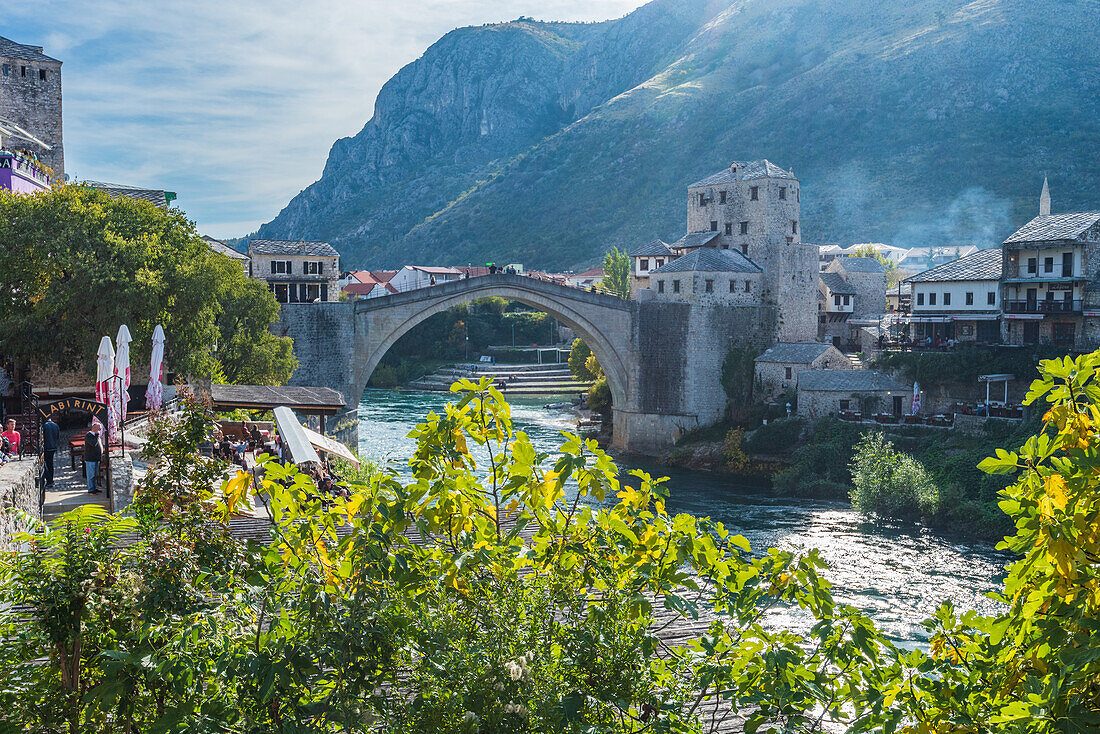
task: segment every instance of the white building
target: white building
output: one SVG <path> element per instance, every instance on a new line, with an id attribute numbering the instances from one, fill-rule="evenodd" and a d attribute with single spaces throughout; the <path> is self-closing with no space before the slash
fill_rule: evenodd
<path id="1" fill-rule="evenodd" d="M 463 275 L 458 269 L 450 267 L 417 266 L 405 265 L 387 282 L 395 292 L 403 292 L 428 287 L 450 281 L 462 279 Z"/>
<path id="2" fill-rule="evenodd" d="M 666 243 L 659 239 L 650 242 L 635 248 L 628 253 L 631 259 L 631 296 L 635 295 L 639 289 L 649 289 L 649 278 L 651 271 L 663 266 L 668 262 L 677 257 Z"/>
<path id="3" fill-rule="evenodd" d="M 938 266 L 907 279 L 912 289 L 910 315 L 901 319 L 912 324 L 911 334 L 914 339 L 930 338 L 933 342 L 951 339 L 964 342 L 996 343 L 1000 342 L 1001 301 L 999 297 L 1000 281 L 1002 274 L 1002 252 L 1000 248 L 979 251 L 955 261 Z"/>

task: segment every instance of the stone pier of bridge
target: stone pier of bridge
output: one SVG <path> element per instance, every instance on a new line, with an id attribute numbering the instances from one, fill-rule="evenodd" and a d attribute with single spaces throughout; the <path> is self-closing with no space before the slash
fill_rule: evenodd
<path id="1" fill-rule="evenodd" d="M 357 407 L 369 378 L 383 356 L 408 331 L 431 315 L 474 300 L 495 296 L 516 301 L 550 314 L 567 326 L 589 345 L 606 373 L 613 400 L 613 446 L 621 451 L 653 455 L 669 450 L 684 431 L 720 420 L 726 412 L 727 398 L 720 381 L 722 363 L 732 345 L 766 342 L 759 333 L 763 306 L 700 307 L 685 303 L 640 302 L 562 286 L 514 274 L 497 274 L 442 283 L 434 286 L 360 301 L 282 305 L 279 322 L 271 327 L 274 333 L 292 337 L 299 366 L 289 384 L 326 386 L 341 391 L 350 409 Z"/>

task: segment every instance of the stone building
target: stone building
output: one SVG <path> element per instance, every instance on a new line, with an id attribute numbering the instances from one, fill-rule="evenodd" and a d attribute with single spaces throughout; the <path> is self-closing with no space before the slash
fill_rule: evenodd
<path id="1" fill-rule="evenodd" d="M 901 416 L 909 412 L 912 399 L 912 391 L 885 374 L 874 370 L 850 369 L 844 370 L 824 369 L 820 370 L 807 370 L 800 373 L 797 381 L 798 415 L 811 420 L 836 414 L 846 410 L 858 410 L 866 414 L 883 413 Z"/>
<path id="2" fill-rule="evenodd" d="M 1002 338 L 1005 344 L 1024 345 L 1044 343 L 1081 349 L 1094 349 L 1100 342 L 1100 228 L 1100 211 L 1050 215 L 1049 189 L 1045 180 L 1040 202 L 1040 214 L 1006 239 L 1002 247 L 1002 307 L 1003 311 Z"/>
<path id="3" fill-rule="evenodd" d="M 211 251 L 224 255 L 240 265 L 246 274 L 248 274 L 250 265 L 249 256 L 231 247 L 226 243 L 209 236 L 204 235 L 202 238 Z"/>
<path id="4" fill-rule="evenodd" d="M 52 179 L 56 182 L 64 181 L 64 152 L 62 136 L 62 103 L 61 62 L 44 54 L 44 47 L 21 44 L 0 36 L 0 117 L 10 121 L 44 143 L 48 149 L 37 146 L 31 148 L 46 165 L 52 168 Z"/>
<path id="5" fill-rule="evenodd" d="M 147 201 L 161 208 L 168 208 L 177 198 L 176 192 L 127 185 L 95 181 L 84 181 L 83 184 L 105 192 L 114 197 L 124 197 L 142 201 Z"/>
<path id="6" fill-rule="evenodd" d="M 886 286 L 885 270 L 877 259 L 868 257 L 837 257 L 817 276 L 818 338 L 832 343 L 839 348 L 846 348 L 856 351 L 868 349 L 867 339 L 877 340 L 876 331 L 886 306 L 885 290 Z"/>
<path id="7" fill-rule="evenodd" d="M 339 291 L 337 284 L 340 276 L 339 254 L 329 243 L 321 241 L 253 239 L 249 242 L 250 276 L 268 282 L 277 300 L 280 304 L 328 302 L 337 300 Z"/>
<path id="8" fill-rule="evenodd" d="M 817 343 L 780 343 L 768 349 L 754 360 L 754 397 L 758 400 L 773 401 L 781 397 L 786 390 L 795 390 L 799 374 L 805 370 L 842 369 L 851 369 L 852 365 L 848 358 L 832 345 Z"/>
<path id="9" fill-rule="evenodd" d="M 699 248 L 650 272 L 651 287 L 645 291 L 643 298 L 666 302 L 678 302 L 704 306 L 731 305 L 755 306 L 759 302 L 761 286 L 761 269 L 737 250 L 718 250 L 710 248 Z"/>
<path id="10" fill-rule="evenodd" d="M 912 324 L 911 335 L 914 339 L 949 340 L 994 344 L 1000 341 L 1001 304 L 998 295 L 1002 270 L 1002 253 L 1000 248 L 979 251 L 955 261 L 935 267 L 905 280 L 912 289 L 910 315 L 901 320 Z"/>
<path id="11" fill-rule="evenodd" d="M 800 214 L 800 183 L 793 173 L 765 160 L 733 162 L 725 169 L 688 186 L 687 229 L 689 235 L 710 232 L 718 235 L 720 239 L 709 246 L 740 251 L 762 271 L 760 304 L 775 307 L 777 320 L 774 327 L 775 339 L 791 342 L 814 341 L 816 336 L 816 276 L 819 269 L 817 245 L 802 244 Z"/>
<path id="12" fill-rule="evenodd" d="M 631 296 L 635 298 L 638 291 L 649 288 L 649 279 L 651 271 L 661 267 L 677 256 L 660 238 L 646 244 L 633 249 L 628 253 L 631 260 Z"/>

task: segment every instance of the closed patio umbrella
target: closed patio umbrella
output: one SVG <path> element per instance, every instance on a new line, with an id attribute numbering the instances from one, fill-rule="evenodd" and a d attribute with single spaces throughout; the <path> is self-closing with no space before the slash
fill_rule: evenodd
<path id="1" fill-rule="evenodd" d="M 115 352 L 109 336 L 103 336 L 97 352 L 97 372 L 95 388 L 95 401 L 108 405 L 108 414 L 110 413 L 109 382 L 114 372 Z"/>
<path id="2" fill-rule="evenodd" d="M 118 412 L 120 422 L 124 422 L 127 414 L 129 395 L 129 389 L 131 382 L 130 345 L 132 338 L 127 326 L 123 324 L 119 329 L 116 339 L 116 352 L 114 366 L 114 374 L 122 378 L 121 385 L 116 384 L 118 391 Z"/>
<path id="3" fill-rule="evenodd" d="M 152 348 L 150 360 L 150 367 L 149 380 L 146 395 L 146 409 L 155 411 L 161 409 L 163 398 L 163 363 L 165 344 L 165 335 L 161 325 L 157 325 L 152 336 Z"/>
<path id="4" fill-rule="evenodd" d="M 913 394 L 911 406 L 911 415 L 918 415 L 921 407 L 921 397 L 919 385 L 915 380 L 913 387 Z"/>

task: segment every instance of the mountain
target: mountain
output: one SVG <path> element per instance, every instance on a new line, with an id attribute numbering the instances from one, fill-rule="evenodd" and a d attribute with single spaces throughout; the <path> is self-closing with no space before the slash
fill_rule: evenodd
<path id="1" fill-rule="evenodd" d="M 387 267 L 410 263 L 522 262 L 531 267 L 563 269 L 591 264 L 612 246 L 627 247 L 659 236 L 670 242 L 684 232 L 687 184 L 739 160 L 769 157 L 801 178 L 804 240 L 840 244 L 874 241 L 905 245 L 995 244 L 1036 213 L 1043 174 L 1049 175 L 1055 211 L 1100 208 L 1100 0 L 723 0 L 655 0 L 619 20 L 590 24 L 519 21 L 452 31 L 394 76 L 378 94 L 374 116 L 357 135 L 334 143 L 321 178 L 294 198 L 257 236 L 325 239 L 341 250 L 346 267 Z"/>

